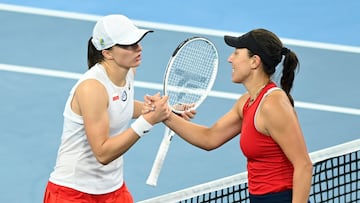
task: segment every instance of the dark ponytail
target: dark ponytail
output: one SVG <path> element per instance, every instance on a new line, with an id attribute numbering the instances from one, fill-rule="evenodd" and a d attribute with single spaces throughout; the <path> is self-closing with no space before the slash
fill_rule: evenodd
<path id="1" fill-rule="evenodd" d="M 97 50 L 91 41 L 92 37 L 88 40 L 88 48 L 87 59 L 88 69 L 91 69 L 95 64 L 100 62 L 104 60 L 103 59 L 102 51 Z"/>
<path id="2" fill-rule="evenodd" d="M 295 53 L 290 50 L 286 48 L 284 48 L 282 49 L 286 51 L 282 51 L 285 56 L 283 62 L 283 66 L 282 75 L 280 81 L 281 86 L 282 88 L 286 93 L 289 98 L 289 99 L 291 103 L 293 107 L 294 105 L 294 101 L 290 93 L 291 90 L 293 86 L 293 84 L 295 77 L 295 70 L 297 69 L 299 62 L 297 57 Z"/>
<path id="3" fill-rule="evenodd" d="M 270 64 L 263 63 L 264 72 L 270 76 L 271 76 L 275 73 L 275 69 L 282 59 L 282 56 L 285 56 L 283 62 L 283 66 L 282 75 L 280 81 L 281 88 L 285 91 L 293 107 L 294 105 L 294 101 L 290 93 L 291 89 L 292 89 L 295 76 L 295 71 L 298 66 L 299 62 L 296 54 L 292 51 L 284 47 L 280 39 L 272 32 L 265 29 L 256 29 L 251 31 L 252 35 L 265 52 L 267 56 L 271 62 Z"/>

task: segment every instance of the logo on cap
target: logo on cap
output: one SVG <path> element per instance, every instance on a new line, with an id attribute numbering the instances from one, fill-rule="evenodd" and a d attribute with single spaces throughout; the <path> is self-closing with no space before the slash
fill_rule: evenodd
<path id="1" fill-rule="evenodd" d="M 103 38 L 100 38 L 100 44 L 103 48 L 104 47 L 105 43 Z"/>

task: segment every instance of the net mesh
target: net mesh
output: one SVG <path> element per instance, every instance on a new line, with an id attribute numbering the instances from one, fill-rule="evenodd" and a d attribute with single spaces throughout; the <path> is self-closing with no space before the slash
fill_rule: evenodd
<path id="1" fill-rule="evenodd" d="M 313 164 L 313 168 L 312 185 L 309 199 L 311 203 L 349 203 L 360 202 L 360 138 L 353 141 L 318 151 L 310 154 Z M 235 175 L 206 183 L 182 190 L 146 200 L 138 203 L 153 203 L 157 202 L 165 203 L 169 202 L 190 203 L 249 203 L 247 179 L 247 173 L 243 172 Z"/>

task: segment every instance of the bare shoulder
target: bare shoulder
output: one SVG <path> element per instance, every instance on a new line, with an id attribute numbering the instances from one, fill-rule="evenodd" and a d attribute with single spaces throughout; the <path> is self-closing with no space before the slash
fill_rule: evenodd
<path id="1" fill-rule="evenodd" d="M 281 89 L 270 92 L 263 100 L 260 108 L 260 112 L 264 121 L 269 122 L 285 122 L 285 120 L 289 119 L 294 116 L 295 111 L 292 105 L 291 104 L 289 99 L 285 92 Z"/>
<path id="2" fill-rule="evenodd" d="M 272 136 L 276 135 L 277 130 L 281 129 L 286 126 L 288 126 L 283 124 L 291 122 L 295 117 L 295 111 L 290 102 L 286 94 L 283 90 L 279 89 L 271 92 L 263 99 L 257 119 L 257 124 L 256 124 L 260 131 L 268 135 L 272 134 Z"/>
<path id="3" fill-rule="evenodd" d="M 239 118 L 243 118 L 243 111 L 242 111 L 244 106 L 246 102 L 249 97 L 249 94 L 248 93 L 244 93 L 244 94 L 240 96 L 240 97 L 236 102 L 232 109 L 234 111 L 241 117 Z"/>
<path id="4" fill-rule="evenodd" d="M 78 103 L 79 105 L 84 107 L 88 106 L 92 108 L 100 108 L 98 107 L 103 106 L 106 108 L 108 105 L 108 94 L 105 87 L 102 83 L 97 80 L 93 79 L 88 79 L 81 82 L 76 89 L 74 95 L 74 102 Z"/>
<path id="5" fill-rule="evenodd" d="M 263 111 L 276 111 L 281 109 L 282 108 L 292 108 L 292 106 L 288 97 L 285 92 L 281 89 L 277 89 L 271 92 L 265 97 L 264 98 L 261 105 Z"/>
<path id="6" fill-rule="evenodd" d="M 76 92 L 88 94 L 94 95 L 99 94 L 106 92 L 106 89 L 103 84 L 99 81 L 95 79 L 86 79 L 80 83 L 76 89 Z"/>

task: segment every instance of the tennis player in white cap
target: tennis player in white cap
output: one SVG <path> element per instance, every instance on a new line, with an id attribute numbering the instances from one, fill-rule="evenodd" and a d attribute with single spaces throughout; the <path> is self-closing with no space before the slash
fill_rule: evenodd
<path id="1" fill-rule="evenodd" d="M 167 106 L 167 96 L 152 105 L 145 105 L 141 102 L 134 100 L 134 82 L 135 68 L 141 64 L 142 54 L 142 48 L 140 42 L 146 34 L 153 31 L 138 28 L 124 15 L 108 15 L 100 19 L 96 24 L 88 44 L 88 70 L 79 80 L 71 90 L 63 113 L 64 119 L 62 136 L 55 167 L 50 176 L 44 196 L 44 203 L 104 202 L 111 203 L 123 203 L 134 202 L 132 197 L 125 184 L 123 166 L 123 154 L 151 129 L 153 125 L 166 119 L 171 113 Z"/>

